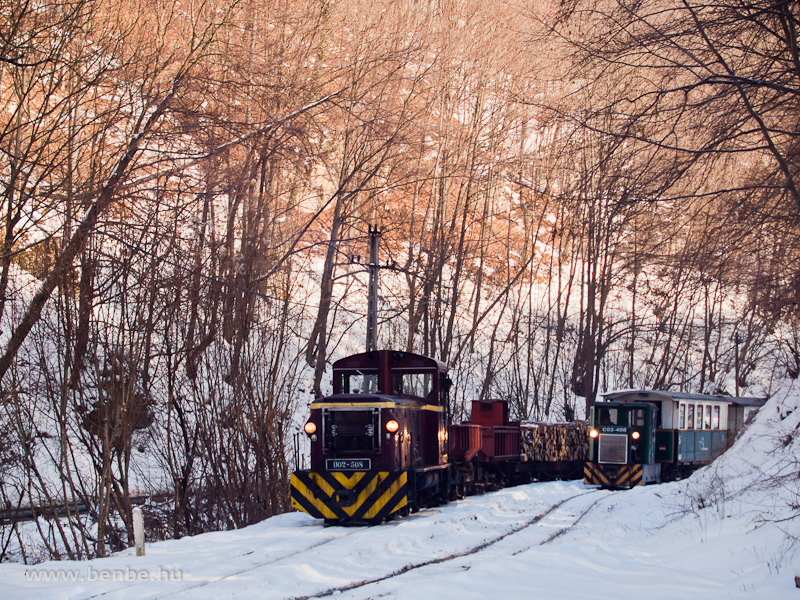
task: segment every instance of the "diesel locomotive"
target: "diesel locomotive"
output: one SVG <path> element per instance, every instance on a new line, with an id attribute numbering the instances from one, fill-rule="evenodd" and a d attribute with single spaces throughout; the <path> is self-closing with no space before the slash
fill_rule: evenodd
<path id="1" fill-rule="evenodd" d="M 447 400 L 450 383 L 445 366 L 436 360 L 415 354 L 383 350 L 354 355 L 335 362 L 333 366 L 333 395 L 313 401 L 310 407 L 312 415 L 303 428 L 311 441 L 311 469 L 295 471 L 291 477 L 291 505 L 330 524 L 345 521 L 376 523 L 392 515 L 449 500 L 450 472 L 447 441 Z"/>

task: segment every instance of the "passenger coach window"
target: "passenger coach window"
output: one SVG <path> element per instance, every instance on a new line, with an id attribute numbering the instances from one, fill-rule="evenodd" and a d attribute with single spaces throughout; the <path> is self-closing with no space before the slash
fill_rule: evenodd
<path id="1" fill-rule="evenodd" d="M 433 373 L 395 373 L 393 384 L 394 393 L 399 394 L 411 395 L 422 398 L 426 398 L 433 393 Z"/>
<path id="2" fill-rule="evenodd" d="M 703 405 L 696 405 L 696 429 L 701 430 L 703 425 Z"/>
<path id="3" fill-rule="evenodd" d="M 693 403 L 688 405 L 687 424 L 687 428 L 690 429 L 694 429 L 694 407 Z"/>
<path id="4" fill-rule="evenodd" d="M 712 408 L 709 404 L 705 408 L 705 426 L 704 424 L 705 429 L 711 429 L 712 423 Z"/>
<path id="5" fill-rule="evenodd" d="M 686 426 L 686 405 L 682 403 L 679 406 L 679 428 L 683 430 Z"/>
<path id="6" fill-rule="evenodd" d="M 720 406 L 714 406 L 713 409 L 712 425 L 712 429 L 718 430 L 720 427 Z"/>

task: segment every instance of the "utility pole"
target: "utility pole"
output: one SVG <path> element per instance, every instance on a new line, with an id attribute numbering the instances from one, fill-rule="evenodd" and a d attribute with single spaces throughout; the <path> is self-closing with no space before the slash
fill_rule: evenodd
<path id="1" fill-rule="evenodd" d="M 368 306 L 367 321 L 366 351 L 371 352 L 376 350 L 377 336 L 377 311 L 378 289 L 378 274 L 379 266 L 378 262 L 379 240 L 381 233 L 378 226 L 369 225 L 370 243 L 369 274 Z"/>
<path id="2" fill-rule="evenodd" d="M 740 394 L 739 386 L 740 372 L 740 367 L 739 363 L 740 359 L 739 354 L 739 345 L 743 342 L 740 336 L 737 332 L 734 337 L 735 351 L 735 394 L 738 398 Z"/>

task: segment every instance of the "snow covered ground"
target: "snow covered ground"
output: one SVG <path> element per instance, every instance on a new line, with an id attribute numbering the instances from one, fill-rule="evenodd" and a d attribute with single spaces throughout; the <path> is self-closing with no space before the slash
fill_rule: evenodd
<path id="1" fill-rule="evenodd" d="M 496 598 L 579 598 L 636 599 L 725 598 L 800 599 L 794 578 L 800 555 L 796 553 L 800 532 L 798 470 L 800 466 L 800 381 L 775 394 L 730 452 L 686 481 L 618 492 L 600 491 L 577 482 L 537 483 L 470 498 L 373 528 L 329 528 L 301 513 L 285 514 L 239 531 L 222 532 L 148 545 L 146 557 L 135 557 L 132 550 L 110 558 L 86 562 L 51 562 L 33 566 L 0 564 L 0 587 L 3 599 L 54 598 L 74 599 L 235 598 L 282 599 L 330 595 L 352 599 L 395 598 L 426 600 Z"/>

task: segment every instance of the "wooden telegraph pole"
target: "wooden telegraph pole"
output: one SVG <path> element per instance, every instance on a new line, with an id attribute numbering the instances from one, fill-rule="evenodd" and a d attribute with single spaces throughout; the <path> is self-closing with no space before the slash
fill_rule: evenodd
<path id="1" fill-rule="evenodd" d="M 369 274 L 368 306 L 366 346 L 366 351 L 371 352 L 376 350 L 377 338 L 377 311 L 378 289 L 378 274 L 379 266 L 378 262 L 379 240 L 381 233 L 378 226 L 369 225 L 370 243 Z"/>

